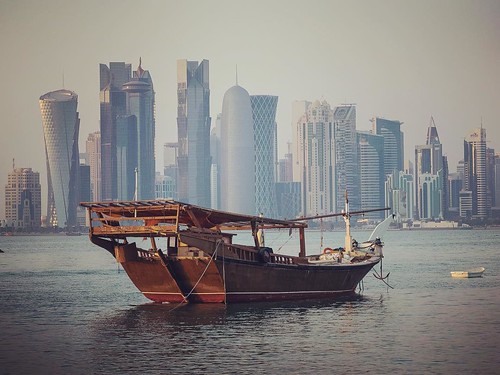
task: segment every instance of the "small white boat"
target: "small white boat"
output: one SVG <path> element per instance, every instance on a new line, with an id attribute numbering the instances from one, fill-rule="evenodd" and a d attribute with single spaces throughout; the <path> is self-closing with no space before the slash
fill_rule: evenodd
<path id="1" fill-rule="evenodd" d="M 473 278 L 482 277 L 483 273 L 486 269 L 483 267 L 478 267 L 469 270 L 463 271 L 455 271 L 451 272 L 451 276 L 455 278 Z"/>

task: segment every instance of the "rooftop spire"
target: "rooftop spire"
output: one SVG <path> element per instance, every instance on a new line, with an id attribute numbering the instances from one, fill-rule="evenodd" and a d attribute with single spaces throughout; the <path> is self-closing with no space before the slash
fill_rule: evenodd
<path id="1" fill-rule="evenodd" d="M 236 66 L 236 86 L 238 86 L 238 74 L 237 63 Z"/>
<path id="2" fill-rule="evenodd" d="M 436 126 L 432 115 L 431 117 L 427 133 L 427 137 L 426 142 L 427 145 L 434 144 L 440 144 L 440 142 Z"/>
<path id="3" fill-rule="evenodd" d="M 140 56 L 139 61 L 139 65 L 137 71 L 137 75 L 140 79 L 141 78 L 144 72 L 144 69 L 143 71 L 141 64 L 142 66 L 142 59 Z"/>

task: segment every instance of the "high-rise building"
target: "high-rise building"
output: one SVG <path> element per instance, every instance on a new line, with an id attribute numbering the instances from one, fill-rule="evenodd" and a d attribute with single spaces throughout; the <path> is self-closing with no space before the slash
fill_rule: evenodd
<path id="1" fill-rule="evenodd" d="M 131 65 L 124 62 L 111 62 L 108 66 L 104 64 L 100 64 L 100 122 L 101 144 L 101 200 L 112 200 L 117 199 L 117 151 L 116 147 L 117 127 L 117 116 L 122 116 L 127 114 L 127 94 L 122 88 L 123 84 L 129 82 L 131 78 Z"/>
<path id="2" fill-rule="evenodd" d="M 5 218 L 8 225 L 17 228 L 38 228 L 41 224 L 41 189 L 39 173 L 34 171 L 30 168 L 15 168 L 8 174 L 8 181 L 5 187 Z"/>
<path id="3" fill-rule="evenodd" d="M 169 142 L 164 144 L 164 171 L 163 175 L 168 178 L 169 184 L 169 188 L 173 189 L 170 194 L 172 199 L 177 199 L 177 178 L 178 170 L 177 165 L 178 147 L 178 143 Z"/>
<path id="4" fill-rule="evenodd" d="M 301 134 L 298 132 L 297 125 L 302 117 L 307 111 L 308 107 L 312 104 L 310 101 L 294 101 L 292 104 L 292 169 L 293 167 L 292 174 L 293 174 L 292 181 L 297 182 L 302 182 L 303 172 L 300 167 L 299 162 L 301 156 L 300 143 L 301 145 L 300 138 Z"/>
<path id="5" fill-rule="evenodd" d="M 47 219 L 50 226 L 68 227 L 76 225 L 76 216 L 79 182 L 79 156 L 78 141 L 80 121 L 77 109 L 77 101 L 78 97 L 74 92 L 64 89 L 51 92 L 41 96 L 39 101 L 43 126 L 47 165 L 48 189 L 48 206 Z"/>
<path id="6" fill-rule="evenodd" d="M 90 134 L 89 133 L 86 143 L 86 151 L 89 167 L 90 165 L 91 200 L 96 201 L 101 201 L 101 139 L 100 132 L 95 132 Z"/>
<path id="7" fill-rule="evenodd" d="M 361 208 L 365 209 L 378 208 L 384 207 L 385 202 L 384 187 L 385 182 L 383 173 L 384 169 L 383 163 L 384 161 L 384 140 L 382 136 L 377 135 L 367 132 L 358 131 L 358 145 L 360 193 L 360 200 Z M 366 218 L 376 219 L 380 219 L 384 217 L 384 212 L 374 212 L 365 214 Z"/>
<path id="8" fill-rule="evenodd" d="M 210 148 L 212 165 L 211 166 L 211 207 L 214 209 L 221 209 L 220 182 L 221 148 L 221 114 L 219 113 L 216 118 L 214 126 L 212 128 L 210 138 Z"/>
<path id="9" fill-rule="evenodd" d="M 462 194 L 467 205 L 467 209 L 460 209 L 462 214 L 468 211 L 470 205 L 470 214 L 472 219 L 485 219 L 491 216 L 491 207 L 488 203 L 488 193 L 486 159 L 486 129 L 481 127 L 471 130 L 464 142 L 464 182 L 463 187 L 466 192 L 470 192 L 470 195 Z M 471 198 L 472 205 L 469 204 L 469 195 Z"/>
<path id="10" fill-rule="evenodd" d="M 283 159 L 278 160 L 278 171 L 277 182 L 289 182 L 293 181 L 293 162 L 292 147 L 292 143 L 288 142 L 287 145 L 288 150 Z"/>
<path id="11" fill-rule="evenodd" d="M 123 84 L 122 88 L 127 94 L 127 115 L 135 116 L 137 136 L 135 148 L 137 155 L 136 161 L 137 165 L 137 199 L 142 200 L 155 198 L 155 148 L 154 144 L 155 134 L 155 96 L 152 79 L 148 70 L 142 69 L 140 58 L 138 68 L 133 73 L 132 80 Z M 134 175 L 128 171 L 132 176 Z"/>
<path id="12" fill-rule="evenodd" d="M 255 153 L 255 189 L 256 209 L 258 213 L 268 217 L 277 217 L 277 211 L 275 191 L 275 167 L 276 129 L 276 113 L 278 97 L 269 95 L 250 95 L 253 118 Z"/>
<path id="13" fill-rule="evenodd" d="M 116 115 L 116 136 L 115 140 L 116 158 L 116 180 L 117 186 L 116 199 L 121 200 L 125 200 L 142 199 L 138 194 L 136 198 L 136 170 L 138 172 L 138 143 L 139 143 L 137 127 L 137 117 L 134 115 Z M 139 184 L 139 180 L 137 175 L 137 186 Z M 153 199 L 152 196 L 146 199 Z"/>
<path id="14" fill-rule="evenodd" d="M 413 174 L 400 171 L 388 175 L 385 184 L 385 198 L 386 206 L 391 208 L 390 212 L 386 212 L 386 215 L 397 214 L 398 221 L 405 222 L 414 218 L 414 198 L 415 196 L 414 191 Z"/>
<path id="15" fill-rule="evenodd" d="M 248 92 L 242 87 L 235 85 L 227 90 L 224 95 L 221 118 L 221 157 L 220 174 L 221 206 L 223 210 L 252 215 L 256 214 L 255 197 L 255 160 L 254 131 L 251 102 Z"/>
<path id="16" fill-rule="evenodd" d="M 210 102 L 209 77 L 209 61 L 204 59 L 201 63 L 197 61 L 177 60 L 177 81 L 178 115 L 177 119 L 178 133 L 178 168 L 177 191 L 178 199 L 181 201 L 206 207 L 210 207 L 210 173 L 211 169 L 210 146 L 210 131 L 211 121 L 209 108 Z"/>
<path id="17" fill-rule="evenodd" d="M 296 170 L 301 171 L 301 209 L 303 215 L 308 216 L 332 213 L 335 209 L 334 156 L 334 132 L 333 128 L 334 116 L 330 106 L 326 101 L 316 101 L 309 105 L 306 111 L 297 122 L 295 130 L 296 134 L 294 138 L 298 143 L 296 148 L 298 169 L 294 169 L 294 180 Z"/>
<path id="18" fill-rule="evenodd" d="M 448 186 L 447 165 L 445 157 L 443 157 L 442 146 L 440 142 L 438 132 L 432 115 L 427 132 L 426 145 L 415 145 L 415 172 L 416 192 L 417 212 L 420 219 L 444 219 L 447 215 L 447 207 L 448 203 L 447 190 Z M 439 192 L 440 196 L 439 200 L 435 199 L 430 200 L 429 190 L 430 185 Z M 437 176 L 439 173 L 443 178 L 438 179 L 434 178 L 432 179 L 427 175 Z M 434 204 L 440 204 L 441 208 L 435 207 L 428 207 L 431 202 Z M 434 187 L 436 181 L 442 183 L 442 187 Z M 435 217 L 427 217 L 430 213 L 439 214 Z M 421 184 L 425 184 L 426 193 L 423 192 L 424 186 Z M 426 178 L 419 177 L 426 174 Z M 426 198 L 426 202 L 421 200 Z M 423 217 L 419 215 L 427 215 Z"/>
<path id="19" fill-rule="evenodd" d="M 348 192 L 350 208 L 354 210 L 361 208 L 360 199 L 360 180 L 358 150 L 358 142 L 356 130 L 356 106 L 349 104 L 336 107 L 334 111 L 335 169 L 336 197 L 336 210 L 340 209 L 343 205 L 345 201 L 345 192 Z"/>
<path id="20" fill-rule="evenodd" d="M 373 124 L 373 133 L 384 137 L 384 174 L 387 175 L 393 173 L 394 171 L 398 172 L 404 170 L 403 166 L 404 154 L 404 136 L 401 128 L 402 122 L 395 120 L 389 120 L 377 117 L 371 120 Z"/>

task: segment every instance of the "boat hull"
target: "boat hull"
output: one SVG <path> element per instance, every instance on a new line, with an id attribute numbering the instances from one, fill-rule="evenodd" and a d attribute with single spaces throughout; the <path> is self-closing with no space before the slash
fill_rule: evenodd
<path id="1" fill-rule="evenodd" d="M 262 263 L 208 256 L 196 257 L 192 256 L 178 257 L 144 255 L 148 253 L 128 244 L 127 246 L 117 246 L 115 250 L 116 258 L 121 264 L 136 287 L 150 300 L 161 303 L 167 302 L 174 303 L 188 302 L 199 303 L 248 302 L 297 300 L 324 298 L 333 298 L 353 294 L 358 284 L 379 260 L 375 259 L 348 265 L 310 265 Z"/>

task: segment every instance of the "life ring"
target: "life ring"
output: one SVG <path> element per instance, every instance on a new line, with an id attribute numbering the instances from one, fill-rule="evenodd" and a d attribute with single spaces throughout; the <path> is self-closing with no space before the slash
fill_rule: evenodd
<path id="1" fill-rule="evenodd" d="M 323 254 L 329 254 L 334 252 L 334 249 L 328 247 L 323 250 Z"/>

